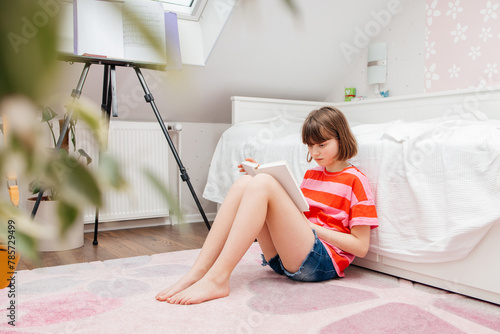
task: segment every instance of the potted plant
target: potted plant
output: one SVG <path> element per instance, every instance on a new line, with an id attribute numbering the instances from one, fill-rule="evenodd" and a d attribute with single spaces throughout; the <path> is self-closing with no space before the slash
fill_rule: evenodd
<path id="1" fill-rule="evenodd" d="M 52 187 L 44 189 L 39 182 L 34 181 L 30 183 L 30 189 L 33 194 L 38 194 L 43 190 L 43 195 L 40 200 L 34 220 L 45 228 L 52 231 L 51 236 L 38 241 L 37 249 L 40 251 L 59 251 L 77 248 L 83 246 L 84 223 L 82 214 L 78 215 L 71 226 L 65 228 L 64 225 L 59 226 L 59 222 L 57 209 L 60 197 L 56 188 Z M 54 147 L 55 153 L 61 155 L 65 160 L 69 160 L 69 154 L 73 155 L 79 163 L 83 162 L 84 165 L 88 165 L 92 162 L 92 158 L 82 149 L 76 149 L 76 119 L 73 118 L 69 119 L 70 115 L 66 112 L 63 118 L 58 118 L 58 115 L 48 105 L 41 107 L 42 118 L 41 122 L 47 124 Z M 58 140 L 61 133 L 56 137 L 53 121 L 58 121 L 60 130 L 68 119 L 69 124 L 68 129 L 63 139 L 59 150 L 56 149 Z M 28 212 L 32 212 L 38 197 L 29 197 L 26 202 L 26 208 Z M 64 167 L 60 172 L 65 172 Z M 72 149 L 70 149 L 70 140 Z"/>

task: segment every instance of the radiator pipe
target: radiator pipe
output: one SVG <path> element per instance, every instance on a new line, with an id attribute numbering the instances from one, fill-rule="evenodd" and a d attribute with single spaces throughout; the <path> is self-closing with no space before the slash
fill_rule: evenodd
<path id="1" fill-rule="evenodd" d="M 182 130 L 182 124 L 180 123 L 175 123 L 172 125 L 168 124 L 167 127 L 168 131 L 172 131 L 179 132 Z"/>

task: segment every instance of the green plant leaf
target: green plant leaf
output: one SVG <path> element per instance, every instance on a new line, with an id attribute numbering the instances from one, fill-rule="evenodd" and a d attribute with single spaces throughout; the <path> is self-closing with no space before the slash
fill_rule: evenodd
<path id="1" fill-rule="evenodd" d="M 289 9 L 294 15 L 298 15 L 299 13 L 299 11 L 296 4 L 294 0 L 284 0 L 285 3 Z"/>
<path id="2" fill-rule="evenodd" d="M 80 155 L 86 159 L 86 163 L 87 165 L 91 164 L 92 160 L 92 158 L 84 151 L 86 150 L 80 149 L 79 148 L 78 152 Z"/>
<path id="3" fill-rule="evenodd" d="M 100 112 L 96 112 L 96 108 L 93 104 L 85 102 L 83 98 L 76 101 L 72 101 L 68 106 L 67 104 L 68 113 L 72 114 L 73 119 L 77 119 L 84 122 L 89 128 L 91 130 L 94 137 L 97 141 L 98 145 L 102 148 L 106 147 L 108 131 L 107 126 L 102 117 Z"/>
<path id="4" fill-rule="evenodd" d="M 63 200 L 60 200 L 57 207 L 57 211 L 60 222 L 61 223 L 60 228 L 60 236 L 62 237 L 73 224 L 76 220 L 78 216 L 79 212 L 78 208 L 70 204 Z"/>
<path id="5" fill-rule="evenodd" d="M 41 108 L 42 112 L 42 122 L 48 122 L 54 119 L 58 115 L 49 107 L 45 106 Z"/>
<path id="6" fill-rule="evenodd" d="M 7 243 L 9 232 L 9 225 L 15 234 L 16 244 L 16 251 L 25 256 L 32 259 L 37 259 L 37 253 L 36 248 L 37 238 L 48 236 L 51 232 L 51 231 L 30 219 L 26 212 L 23 210 L 14 206 L 9 202 L 4 201 L 0 197 L 0 242 Z"/>
<path id="7" fill-rule="evenodd" d="M 74 161 L 75 165 L 71 167 L 69 172 L 64 176 L 64 180 L 66 183 L 66 188 L 70 188 L 72 193 L 78 194 L 89 202 L 98 207 L 100 207 L 102 203 L 102 195 L 99 187 L 96 180 L 93 175 L 88 169 L 83 166 L 75 159 L 69 158 L 69 159 Z"/>
<path id="8" fill-rule="evenodd" d="M 106 153 L 102 153 L 99 157 L 99 175 L 108 182 L 109 182 L 110 186 L 116 189 L 124 188 L 126 187 L 126 183 L 125 179 L 122 174 L 118 163 L 113 157 Z"/>
<path id="9" fill-rule="evenodd" d="M 33 193 L 31 194 L 36 194 L 40 192 L 42 189 L 41 185 L 37 182 L 35 181 L 33 181 L 29 183 L 29 190 Z"/>
<path id="10" fill-rule="evenodd" d="M 174 215 L 178 217 L 179 221 L 182 223 L 184 220 L 182 212 L 178 201 L 165 186 L 160 179 L 149 170 L 145 169 L 144 173 L 151 183 L 162 196 L 168 204 L 170 209 Z"/>
<path id="11" fill-rule="evenodd" d="M 41 25 L 36 20 L 40 17 L 40 13 L 46 14 L 41 6 L 45 2 L 30 0 L 17 0 L 15 1 L 0 1 L 0 98 L 12 94 L 21 94 L 36 100 L 44 95 L 44 90 L 52 86 L 47 83 L 54 77 L 57 61 L 57 38 L 58 16 L 46 15 L 47 20 Z"/>
<path id="12" fill-rule="evenodd" d="M 97 181 L 97 177 L 74 157 L 67 154 L 67 152 L 60 150 L 57 158 L 50 161 L 44 174 L 44 182 L 41 186 L 46 189 L 51 189 L 56 195 L 57 199 L 61 198 L 67 201 L 71 201 L 76 203 L 80 203 L 79 205 L 89 204 L 100 207 L 102 199 L 101 189 Z"/>
<path id="13" fill-rule="evenodd" d="M 35 261 L 38 257 L 37 246 L 37 241 L 34 237 L 29 235 L 22 232 L 17 232 L 16 235 L 16 242 L 19 248 L 19 252 L 21 253 L 23 257 L 25 256 Z"/>

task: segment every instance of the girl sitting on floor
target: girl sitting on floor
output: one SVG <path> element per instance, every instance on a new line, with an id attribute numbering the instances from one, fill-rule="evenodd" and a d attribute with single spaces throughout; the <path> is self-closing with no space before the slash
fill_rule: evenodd
<path id="1" fill-rule="evenodd" d="M 230 275 L 256 238 L 263 252 L 263 265 L 268 265 L 276 272 L 297 281 L 322 281 L 344 276 L 344 270 L 353 260 L 355 256 L 363 257 L 367 253 L 370 242 L 370 229 L 377 227 L 378 222 L 373 198 L 367 177 L 347 161 L 357 154 L 357 144 L 344 115 L 337 108 L 323 107 L 310 113 L 302 126 L 302 142 L 308 146 L 308 161 L 314 159 L 319 166 L 306 172 L 301 187 L 310 207 L 310 212 L 301 212 L 278 182 L 268 174 L 242 175 L 231 187 L 217 215 L 198 257 L 189 272 L 173 285 L 157 294 L 156 299 L 174 304 L 193 304 L 228 296 Z"/>

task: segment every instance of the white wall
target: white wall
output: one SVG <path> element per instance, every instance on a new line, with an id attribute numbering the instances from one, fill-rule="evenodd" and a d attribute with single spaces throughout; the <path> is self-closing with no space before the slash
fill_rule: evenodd
<path id="1" fill-rule="evenodd" d="M 364 26 L 359 27 L 362 32 L 369 30 L 370 25 L 381 26 L 380 34 L 373 36 L 364 44 L 368 45 L 374 43 L 387 43 L 387 83 L 378 85 L 381 90 L 390 90 L 390 96 L 400 96 L 423 93 L 424 89 L 425 32 L 425 1 L 421 0 L 401 2 L 396 11 L 385 8 L 377 12 L 371 12 L 371 20 L 367 21 Z M 367 85 L 367 50 L 365 47 L 354 60 L 350 71 L 336 81 L 331 91 L 325 99 L 327 101 L 339 102 L 344 100 L 344 87 L 356 87 L 356 96 L 364 96 L 370 98 L 379 98 L 375 94 L 375 85 Z M 363 34 L 358 33 L 355 40 L 349 43 L 354 46 L 363 41 Z"/>
<path id="2" fill-rule="evenodd" d="M 183 128 L 181 132 L 181 146 L 179 151 L 182 162 L 187 171 L 194 189 L 208 219 L 212 222 L 217 210 L 217 204 L 207 200 L 202 197 L 208 175 L 208 171 L 217 142 L 222 134 L 230 125 L 218 123 L 186 123 L 182 123 Z M 203 221 L 187 185 L 185 182 L 181 181 L 181 194 L 180 201 L 186 222 L 198 222 Z M 171 169 L 178 173 L 177 163 Z"/>

